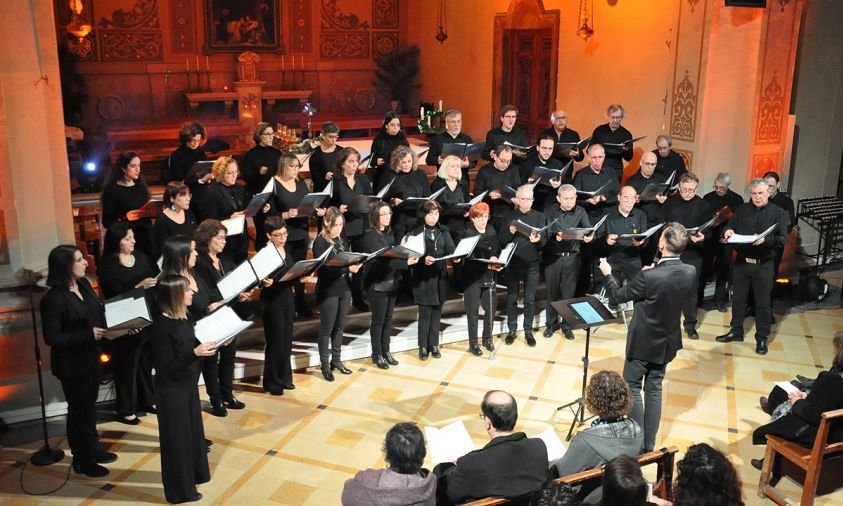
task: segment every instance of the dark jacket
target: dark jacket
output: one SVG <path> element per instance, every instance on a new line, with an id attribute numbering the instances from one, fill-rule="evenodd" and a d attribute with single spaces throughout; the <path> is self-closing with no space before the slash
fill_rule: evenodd
<path id="1" fill-rule="evenodd" d="M 511 435 L 496 437 L 481 449 L 469 453 L 459 458 L 457 464 L 445 470 L 438 484 L 439 488 L 445 487 L 438 495 L 447 494 L 448 501 L 455 503 L 492 496 L 510 498 L 518 497 L 539 488 L 546 481 L 548 465 L 546 445 L 539 439 L 529 438 L 522 432 L 516 432 Z"/>
<path id="2" fill-rule="evenodd" d="M 429 266 L 424 264 L 424 256 L 419 262 L 411 267 L 411 284 L 415 303 L 421 305 L 442 305 L 446 299 L 446 285 L 445 281 L 447 274 L 446 261 L 440 260 Z M 424 231 L 425 237 L 425 256 L 440 257 L 453 253 L 455 245 L 446 227 L 440 224 L 431 228 L 424 225 L 412 231 L 411 235 L 416 235 Z"/>
<path id="3" fill-rule="evenodd" d="M 628 284 L 621 288 L 613 276 L 606 276 L 605 283 L 610 297 L 619 302 L 634 301 L 634 314 L 628 330 L 626 357 L 656 364 L 668 364 L 682 347 L 680 320 L 682 308 L 687 296 L 694 288 L 696 276 L 694 267 L 681 262 L 678 257 L 666 257 L 654 268 L 640 271 Z"/>
<path id="4" fill-rule="evenodd" d="M 59 378 L 69 378 L 87 375 L 98 368 L 97 342 L 94 337 L 93 327 L 106 328 L 103 304 L 94 292 L 89 282 L 84 278 L 77 281 L 78 288 L 84 299 L 80 299 L 68 289 L 52 288 L 44 296 L 40 305 L 44 341 L 50 348 L 52 373 Z"/>

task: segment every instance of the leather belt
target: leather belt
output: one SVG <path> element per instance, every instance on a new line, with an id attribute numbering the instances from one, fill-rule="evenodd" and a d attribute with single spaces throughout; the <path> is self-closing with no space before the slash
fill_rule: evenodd
<path id="1" fill-rule="evenodd" d="M 760 259 L 750 258 L 744 258 L 745 263 L 754 265 L 756 264 L 760 264 L 762 261 Z"/>
<path id="2" fill-rule="evenodd" d="M 557 256 L 565 257 L 575 255 L 579 252 L 561 252 L 563 253 L 558 253 Z"/>

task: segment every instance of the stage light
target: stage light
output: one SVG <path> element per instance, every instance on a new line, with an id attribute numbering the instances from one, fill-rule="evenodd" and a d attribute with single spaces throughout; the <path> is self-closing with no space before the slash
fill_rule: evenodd
<path id="1" fill-rule="evenodd" d="M 100 191 L 102 179 L 102 175 L 99 164 L 93 160 L 88 160 L 82 164 L 82 166 L 77 175 L 77 180 L 79 184 L 79 191 L 83 193 L 88 193 Z"/>

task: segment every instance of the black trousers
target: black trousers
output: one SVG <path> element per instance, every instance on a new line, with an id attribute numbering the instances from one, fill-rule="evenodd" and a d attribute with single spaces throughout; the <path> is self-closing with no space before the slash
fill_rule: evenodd
<path id="1" fill-rule="evenodd" d="M 517 299 L 521 282 L 523 279 L 524 301 L 524 318 L 523 327 L 526 333 L 532 333 L 535 315 L 535 296 L 540 274 L 540 263 L 537 261 L 526 265 L 526 271 L 517 271 L 511 270 L 506 273 L 507 296 L 506 299 L 507 321 L 508 329 L 513 332 L 517 330 Z"/>
<path id="2" fill-rule="evenodd" d="M 350 291 L 344 291 L 341 296 L 333 297 L 327 297 L 319 303 L 320 319 L 319 333 L 317 341 L 321 364 L 327 364 L 331 360 L 341 360 L 341 347 L 343 340 L 343 332 L 351 300 Z"/>
<path id="3" fill-rule="evenodd" d="M 621 255 L 616 255 L 606 258 L 610 264 L 612 269 L 612 275 L 622 286 L 624 278 L 628 282 L 641 271 L 642 265 L 640 256 L 635 256 L 629 257 Z M 596 282 L 599 286 L 599 288 L 603 288 L 604 277 L 598 266 L 599 264 L 599 256 L 592 259 Z"/>
<path id="4" fill-rule="evenodd" d="M 202 374 L 205 384 L 207 393 L 212 403 L 216 403 L 220 402 L 224 399 L 231 399 L 233 396 L 233 383 L 235 358 L 237 347 L 237 338 L 234 338 L 229 344 L 220 347 L 215 354 L 204 358 L 202 366 Z"/>
<path id="5" fill-rule="evenodd" d="M 397 292 L 383 292 L 370 288 L 368 291 L 368 295 L 372 318 L 370 332 L 373 357 L 383 356 L 384 353 L 390 351 L 390 338 L 392 331 L 392 317 L 396 302 L 397 296 Z"/>
<path id="6" fill-rule="evenodd" d="M 263 376 L 263 389 L 267 391 L 283 390 L 285 386 L 293 383 L 291 359 L 295 310 L 291 295 L 287 304 L 267 304 L 263 314 L 265 341 L 265 358 Z"/>
<path id="7" fill-rule="evenodd" d="M 307 239 L 287 242 L 293 262 L 295 262 L 306 259 L 308 250 L 307 245 Z M 309 308 L 306 303 L 305 296 L 306 285 L 303 283 L 298 282 L 293 283 L 295 292 L 295 308 L 298 313 L 304 311 Z"/>
<path id="8" fill-rule="evenodd" d="M 700 287 L 702 280 L 703 259 L 701 253 L 695 250 L 686 250 L 679 255 L 681 261 L 694 267 L 696 276 L 696 280 L 691 291 L 688 295 L 683 306 L 684 324 L 685 328 L 695 328 L 697 321 L 697 310 L 700 298 Z"/>
<path id="9" fill-rule="evenodd" d="M 96 370 L 89 374 L 67 378 L 59 378 L 68 406 L 66 426 L 68 442 L 74 461 L 93 461 L 93 456 L 101 451 L 98 434 L 96 430 L 96 415 L 95 404 L 98 396 L 99 382 L 99 376 Z"/>
<path id="10" fill-rule="evenodd" d="M 729 244 L 725 244 L 713 240 L 706 244 L 704 264 L 705 266 L 704 280 L 709 277 L 708 273 L 713 271 L 715 280 L 715 302 L 720 305 L 725 305 L 728 301 L 728 285 L 731 281 L 731 259 L 733 251 L 733 246 Z"/>
<path id="11" fill-rule="evenodd" d="M 772 322 L 771 299 L 771 294 L 773 286 L 773 272 L 774 266 L 771 259 L 758 264 L 748 264 L 740 258 L 733 268 L 733 296 L 731 329 L 735 334 L 743 335 L 743 324 L 745 317 L 748 296 L 751 290 L 754 297 L 755 305 L 756 340 L 765 339 L 769 336 Z"/>
<path id="12" fill-rule="evenodd" d="M 363 277 L 361 270 L 360 276 L 352 273 L 350 276 L 350 282 L 352 301 L 354 303 L 359 303 L 364 301 L 362 283 Z M 349 239 L 352 251 L 360 252 L 364 250 L 363 235 L 352 237 L 347 238 Z"/>
<path id="13" fill-rule="evenodd" d="M 552 262 L 546 264 L 544 269 L 547 292 L 546 323 L 548 327 L 556 327 L 559 323 L 559 316 L 557 311 L 549 304 L 554 301 L 570 299 L 574 297 L 581 266 L 581 261 L 578 253 L 565 256 L 551 256 Z M 563 321 L 562 324 L 567 327 L 567 323 Z"/>
<path id="14" fill-rule="evenodd" d="M 437 305 L 419 305 L 418 332 L 418 345 L 421 349 L 439 345 L 439 334 L 442 310 L 442 304 Z"/>
<path id="15" fill-rule="evenodd" d="M 482 306 L 484 311 L 483 322 L 483 341 L 491 340 L 497 301 L 496 288 L 494 284 L 490 286 L 482 286 L 482 282 L 478 281 L 469 285 L 464 288 L 464 304 L 467 320 L 469 343 L 471 345 L 476 345 L 478 336 L 479 307 Z"/>

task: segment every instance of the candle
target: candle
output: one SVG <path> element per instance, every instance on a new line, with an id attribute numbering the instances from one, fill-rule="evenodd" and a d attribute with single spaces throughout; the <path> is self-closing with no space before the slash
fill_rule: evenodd
<path id="1" fill-rule="evenodd" d="M 443 109 L 443 103 L 441 99 L 440 98 L 438 105 L 439 107 L 439 111 L 442 111 Z"/>
<path id="2" fill-rule="evenodd" d="M 209 61 L 209 57 L 207 56 L 205 57 L 206 63 L 206 71 L 210 71 Z M 440 102 L 440 110 L 441 108 L 441 100 Z"/>
<path id="3" fill-rule="evenodd" d="M 425 107 L 421 106 L 420 111 L 420 117 L 423 118 L 424 116 L 425 110 L 424 112 L 424 108 Z"/>
<path id="4" fill-rule="evenodd" d="M 197 54 L 196 56 L 196 67 L 197 73 L 200 69 L 199 57 Z"/>
<path id="5" fill-rule="evenodd" d="M 295 71 L 295 59 L 294 55 L 291 55 L 291 70 Z"/>
<path id="6" fill-rule="evenodd" d="M 281 60 L 281 71 L 284 71 L 285 63 L 285 59 L 283 54 L 282 53 Z"/>
<path id="7" fill-rule="evenodd" d="M 189 58 L 186 57 L 186 72 L 189 72 Z"/>
<path id="8" fill-rule="evenodd" d="M 305 56 L 301 55 L 301 69 L 304 70 L 304 57 Z"/>

